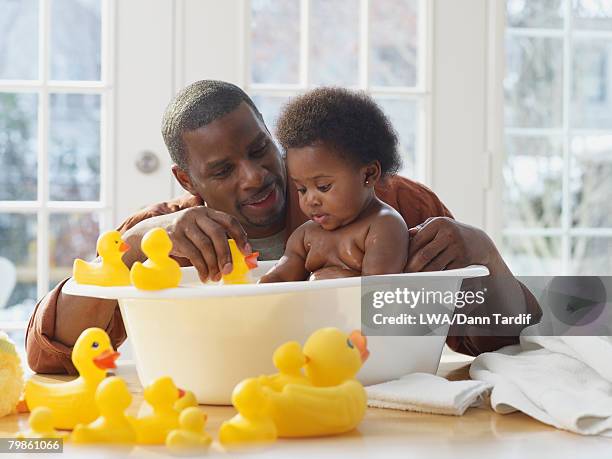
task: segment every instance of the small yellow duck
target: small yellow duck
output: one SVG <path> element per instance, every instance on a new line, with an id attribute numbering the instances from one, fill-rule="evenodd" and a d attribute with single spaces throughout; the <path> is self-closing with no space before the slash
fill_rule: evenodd
<path id="1" fill-rule="evenodd" d="M 137 434 L 137 443 L 142 444 L 164 444 L 167 434 L 172 430 L 179 428 L 179 412 L 174 409 L 174 405 L 178 399 L 184 395 L 184 391 L 176 387 L 173 381 L 170 377 L 165 376 L 157 379 L 145 388 L 144 393 L 144 399 L 153 409 L 153 414 L 137 418 L 130 418 Z"/>
<path id="2" fill-rule="evenodd" d="M 197 407 L 187 407 L 181 413 L 179 419 L 180 428 L 173 430 L 167 435 L 165 443 L 167 447 L 177 451 L 208 448 L 212 442 L 212 437 L 204 430 L 207 418 L 206 414 Z"/>
<path id="3" fill-rule="evenodd" d="M 20 396 L 23 390 L 24 383 L 23 372 L 20 359 L 14 344 L 5 332 L 0 331 L 0 417 L 14 413 L 18 404 Z"/>
<path id="4" fill-rule="evenodd" d="M 130 249 L 129 245 L 122 240 L 121 235 L 118 231 L 108 231 L 101 234 L 97 241 L 97 251 L 103 261 L 99 262 L 92 262 L 90 263 L 80 259 L 75 259 L 73 266 L 73 277 L 77 283 L 104 286 L 119 286 L 130 285 L 130 274 L 129 270 L 122 260 L 122 255 Z"/>
<path id="5" fill-rule="evenodd" d="M 257 379 L 251 378 L 243 381 L 236 386 L 232 394 L 232 402 L 234 406 L 238 411 L 238 414 L 221 425 L 219 433 L 219 441 L 225 445 L 239 445 L 245 443 L 265 443 L 277 441 L 277 429 L 272 419 L 264 413 L 263 409 L 267 402 L 262 391 L 262 386 Z"/>
<path id="6" fill-rule="evenodd" d="M 20 432 L 17 436 L 18 439 L 33 438 L 67 438 L 67 433 L 59 432 L 54 428 L 52 411 L 47 407 L 41 406 L 34 409 L 30 414 L 28 421 L 31 430 L 24 432 Z"/>
<path id="7" fill-rule="evenodd" d="M 77 423 L 90 423 L 98 417 L 99 413 L 95 403 L 95 394 L 98 386 L 106 376 L 107 369 L 116 368 L 115 361 L 120 353 L 115 352 L 105 331 L 99 328 L 89 328 L 81 333 L 74 346 L 72 354 L 72 361 L 80 375 L 77 379 L 69 382 L 53 384 L 47 384 L 30 379 L 25 386 L 25 399 L 28 406 L 31 410 L 41 406 L 49 407 L 53 414 L 53 426 L 60 429 L 73 429 Z"/>
<path id="8" fill-rule="evenodd" d="M 125 410 L 131 405 L 132 397 L 124 380 L 118 377 L 110 377 L 101 382 L 95 394 L 96 404 L 101 415 L 89 425 L 77 424 L 71 436 L 73 443 L 106 443 L 131 444 L 136 442 L 136 432 L 125 414 Z"/>
<path id="9" fill-rule="evenodd" d="M 244 400 L 241 406 L 235 405 L 241 415 L 244 406 L 253 411 L 252 416 L 256 415 L 262 419 L 269 419 L 273 421 L 279 437 L 308 437 L 340 434 L 354 429 L 361 421 L 365 415 L 367 399 L 363 386 L 354 378 L 368 355 L 366 338 L 359 332 L 353 332 L 350 336 L 335 328 L 325 328 L 316 331 L 309 337 L 301 352 L 296 342 L 287 343 L 279 348 L 275 354 L 275 363 L 281 371 L 280 375 L 266 376 L 250 380 L 249 386 L 238 385 L 234 391 L 235 399 Z M 302 375 L 294 370 L 300 361 L 304 362 L 304 366 L 307 383 L 301 381 Z M 290 378 L 286 373 L 289 369 L 292 372 Z"/>
<path id="10" fill-rule="evenodd" d="M 182 275 L 179 264 L 169 256 L 173 246 L 171 241 L 166 231 L 162 228 L 153 228 L 146 233 L 141 242 L 141 248 L 143 252 L 148 258 L 144 263 L 136 262 L 133 265 L 130 272 L 130 278 L 133 285 L 140 289 L 147 290 L 157 290 L 178 287 Z"/>
<path id="11" fill-rule="evenodd" d="M 223 282 L 225 284 L 244 284 L 252 282 L 249 276 L 249 271 L 257 267 L 257 257 L 259 256 L 259 252 L 254 252 L 247 256 L 243 255 L 238 248 L 234 239 L 228 239 L 232 260 L 233 269 L 230 273 L 222 276 Z"/>
<path id="12" fill-rule="evenodd" d="M 197 407 L 198 405 L 197 399 L 195 395 L 192 391 L 186 390 L 183 396 L 181 397 L 175 402 L 174 407 L 175 410 L 180 413 L 185 409 L 189 407 Z"/>
<path id="13" fill-rule="evenodd" d="M 275 351 L 273 355 L 273 362 L 279 373 L 269 376 L 261 376 L 262 383 L 271 387 L 275 390 L 280 391 L 288 384 L 297 384 L 312 385 L 309 379 L 304 376 L 301 369 L 306 363 L 306 358 L 302 351 L 301 345 L 297 341 L 292 341 L 279 346 Z"/>

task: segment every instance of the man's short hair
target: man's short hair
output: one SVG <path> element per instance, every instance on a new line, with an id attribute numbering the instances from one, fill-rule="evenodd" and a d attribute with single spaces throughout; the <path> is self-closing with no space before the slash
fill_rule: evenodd
<path id="1" fill-rule="evenodd" d="M 182 137 L 185 132 L 194 130 L 207 125 L 212 122 L 235 110 L 242 102 L 246 102 L 253 110 L 259 119 L 263 121 L 263 117 L 252 100 L 242 89 L 235 85 L 227 82 L 215 80 L 202 80 L 194 83 L 181 90 L 168 105 L 163 116 L 162 127 L 162 134 L 173 162 L 186 172 L 188 170 L 186 149 Z"/>

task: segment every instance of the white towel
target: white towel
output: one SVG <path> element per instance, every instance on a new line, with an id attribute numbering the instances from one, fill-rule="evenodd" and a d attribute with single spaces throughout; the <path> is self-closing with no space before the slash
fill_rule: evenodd
<path id="1" fill-rule="evenodd" d="M 372 407 L 396 409 L 428 413 L 451 415 L 462 415 L 470 406 L 481 406 L 491 387 L 491 384 L 478 381 L 450 381 L 438 376 L 422 373 L 413 373 L 399 379 L 371 386 L 365 387 L 368 397 L 368 405 Z"/>
<path id="2" fill-rule="evenodd" d="M 471 378 L 494 384 L 489 403 L 497 413 L 509 413 L 518 410 L 544 423 L 580 434 L 612 436 L 612 338 L 583 336 L 563 337 L 549 337 L 521 336 L 520 345 L 506 347 L 496 352 L 482 354 L 473 361 L 470 370 Z"/>

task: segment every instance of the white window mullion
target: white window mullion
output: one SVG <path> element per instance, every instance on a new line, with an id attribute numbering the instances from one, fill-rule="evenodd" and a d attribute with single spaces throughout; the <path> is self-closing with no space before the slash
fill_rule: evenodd
<path id="1" fill-rule="evenodd" d="M 563 142 L 563 161 L 564 165 L 563 169 L 562 188 L 562 209 L 561 222 L 563 231 L 562 242 L 562 273 L 566 275 L 570 274 L 569 269 L 571 261 L 571 242 L 569 231 L 571 227 L 570 188 L 570 156 L 571 140 L 570 135 L 571 117 L 571 100 L 572 68 L 572 8 L 570 0 L 565 0 L 563 5 L 565 16 L 563 35 L 563 54 L 564 58 L 563 67 L 563 129 L 564 133 Z"/>
<path id="2" fill-rule="evenodd" d="M 300 59 L 299 80 L 301 88 L 305 89 L 309 87 L 309 72 L 310 24 L 310 6 L 308 0 L 300 0 Z"/>
<path id="3" fill-rule="evenodd" d="M 369 85 L 369 56 L 370 52 L 369 47 L 369 33 L 370 25 L 369 0 L 360 0 L 359 27 L 359 84 L 362 89 L 368 89 Z"/>
<path id="4" fill-rule="evenodd" d="M 49 142 L 49 91 L 48 87 L 49 75 L 50 34 L 51 19 L 50 4 L 49 0 L 40 0 L 39 19 L 39 76 L 41 85 L 39 93 L 38 148 L 38 194 L 39 208 L 37 214 L 37 295 L 39 300 L 48 291 L 49 283 L 49 213 L 47 207 L 49 192 L 49 175 L 48 164 Z"/>

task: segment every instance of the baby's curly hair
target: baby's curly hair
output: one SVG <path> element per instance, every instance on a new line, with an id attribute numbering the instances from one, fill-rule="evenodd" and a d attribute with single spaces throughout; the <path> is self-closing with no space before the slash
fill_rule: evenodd
<path id="1" fill-rule="evenodd" d="M 283 109 L 277 123 L 276 136 L 285 151 L 291 148 L 300 148 L 322 142 L 330 145 L 347 159 L 359 165 L 364 165 L 376 160 L 380 161 L 382 176 L 394 175 L 401 167 L 401 161 L 398 151 L 398 137 L 390 121 L 372 98 L 364 92 L 332 87 L 321 87 L 313 90 L 290 101 Z"/>

